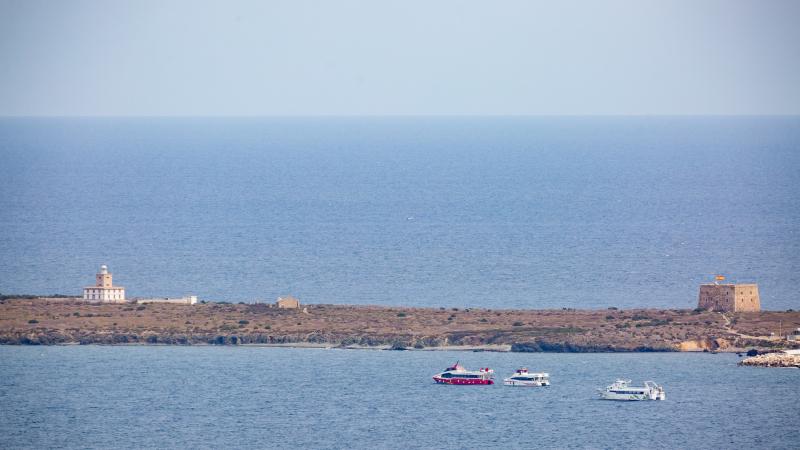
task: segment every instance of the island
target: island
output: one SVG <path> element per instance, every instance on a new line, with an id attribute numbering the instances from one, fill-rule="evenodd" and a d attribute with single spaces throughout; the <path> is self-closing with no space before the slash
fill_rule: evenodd
<path id="1" fill-rule="evenodd" d="M 480 351 L 544 352 L 600 352 L 745 351 L 756 349 L 762 352 L 800 348 L 800 342 L 779 339 L 780 330 L 800 328 L 800 311 L 715 312 L 704 309 L 615 309 L 592 310 L 562 309 L 537 310 L 467 308 L 418 308 L 414 307 L 316 304 L 293 308 L 281 308 L 265 303 L 203 303 L 189 304 L 128 302 L 124 303 L 93 302 L 78 298 L 50 298 L 30 296 L 1 296 L 0 301 L 0 345 L 62 345 L 79 344 L 124 345 L 250 345 L 326 347 L 372 349 L 417 350 L 469 349 Z"/>

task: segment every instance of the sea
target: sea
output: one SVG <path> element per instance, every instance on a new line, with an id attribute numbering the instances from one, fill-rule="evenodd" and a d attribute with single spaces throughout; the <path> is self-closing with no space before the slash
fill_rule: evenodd
<path id="1" fill-rule="evenodd" d="M 304 303 L 512 309 L 695 308 L 700 284 L 716 281 L 758 284 L 763 310 L 800 310 L 800 117 L 277 117 L 273 118 L 0 118 L 0 293 L 79 296 L 104 264 L 131 298 L 197 296 L 201 301 L 268 302 L 290 295 Z M 532 354 L 455 351 L 392 351 L 256 347 L 87 346 L 0 346 L 0 449 L 257 448 L 602 448 L 661 449 L 798 448 L 800 441 L 800 371 L 736 366 L 737 355 L 692 353 L 578 354 Z M 550 373 L 550 388 L 436 385 L 430 377 L 457 361 L 471 369 L 491 367 L 498 382 L 521 366 Z M 665 388 L 666 402 L 613 402 L 596 400 L 596 393 L 620 376 L 638 385 L 651 379 Z"/>
<path id="2" fill-rule="evenodd" d="M 623 449 L 797 449 L 800 442 L 800 370 L 735 366 L 742 359 L 733 354 L 682 353 L 572 354 L 479 353 L 462 351 L 387 351 L 258 347 L 96 346 L 1 346 L 0 351 L 0 449 L 131 449 L 150 448 L 191 449 L 418 449 L 450 448 L 469 449 L 534 448 Z M 620 377 L 632 380 L 631 387 L 653 380 L 665 390 L 665 401 L 622 402 L 599 400 L 596 392 Z M 468 369 L 491 368 L 497 384 L 489 386 L 452 386 L 435 384 L 431 376 L 457 362 Z M 501 381 L 523 365 L 533 371 L 549 373 L 550 387 L 506 387 Z"/>
<path id="3" fill-rule="evenodd" d="M 724 282 L 757 284 L 763 310 L 800 310 L 800 116 L 639 117 L 313 117 L 223 118 L 0 118 L 0 294 L 81 295 L 102 265 L 107 265 L 115 285 L 125 287 L 127 297 L 160 298 L 193 295 L 204 301 L 273 302 L 290 295 L 304 303 L 524 309 L 696 308 L 699 286 L 724 275 Z"/>

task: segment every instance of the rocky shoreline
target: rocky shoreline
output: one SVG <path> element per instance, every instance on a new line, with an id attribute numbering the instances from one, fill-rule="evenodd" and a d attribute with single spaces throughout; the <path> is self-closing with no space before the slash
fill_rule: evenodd
<path id="1" fill-rule="evenodd" d="M 789 368 L 795 368 L 800 369 L 800 354 L 788 354 L 784 352 L 771 352 L 773 353 L 760 354 L 746 359 L 737 364 L 739 365 L 748 366 L 768 367 Z"/>
<path id="2" fill-rule="evenodd" d="M 522 341 L 500 340 L 485 344 L 470 336 L 452 338 L 446 337 L 424 337 L 389 335 L 357 335 L 314 333 L 310 334 L 277 334 L 242 332 L 224 333 L 179 333 L 147 331 L 140 333 L 90 331 L 62 331 L 31 330 L 27 331 L 0 333 L 0 345 L 175 345 L 182 346 L 205 345 L 221 345 L 226 346 L 247 345 L 350 348 L 411 350 L 460 349 L 471 350 L 504 351 L 530 353 L 541 352 L 566 353 L 652 352 L 706 351 L 737 352 L 747 351 L 743 345 L 752 343 L 720 339 L 688 341 L 673 343 L 648 339 L 623 338 L 612 341 L 588 338 L 584 336 L 570 336 L 561 338 L 535 337 Z"/>
<path id="3" fill-rule="evenodd" d="M 762 335 L 780 324 L 800 323 L 800 312 L 770 312 L 724 314 L 702 310 L 673 309 L 601 310 L 498 310 L 471 308 L 421 308 L 318 304 L 289 309 L 254 303 L 211 303 L 191 305 L 94 303 L 73 299 L 0 298 L 0 345 L 249 345 L 414 350 L 457 349 L 494 351 L 575 353 L 626 352 L 747 351 L 748 347 L 767 350 L 800 344 L 781 342 Z"/>

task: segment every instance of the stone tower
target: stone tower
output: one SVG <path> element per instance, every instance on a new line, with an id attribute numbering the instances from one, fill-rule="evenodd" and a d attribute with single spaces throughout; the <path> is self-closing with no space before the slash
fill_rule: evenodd
<path id="1" fill-rule="evenodd" d="M 743 312 L 749 312 L 760 311 L 760 302 L 757 285 L 753 284 L 715 284 L 701 284 L 698 303 L 698 308 L 705 308 L 710 311 Z"/>
<path id="2" fill-rule="evenodd" d="M 112 286 L 112 274 L 107 272 L 107 266 L 103 265 L 101 269 L 100 273 L 96 274 L 96 287 L 108 287 Z"/>

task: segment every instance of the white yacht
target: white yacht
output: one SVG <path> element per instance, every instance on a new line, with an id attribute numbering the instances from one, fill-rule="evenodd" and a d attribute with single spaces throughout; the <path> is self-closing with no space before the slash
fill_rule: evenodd
<path id="1" fill-rule="evenodd" d="M 626 381 L 618 379 L 611 385 L 604 389 L 598 389 L 599 393 L 599 399 L 614 400 L 636 401 L 645 400 L 665 400 L 665 394 L 662 388 L 652 381 L 646 381 L 644 387 L 629 387 L 630 380 Z"/>
<path id="2" fill-rule="evenodd" d="M 549 374 L 544 372 L 538 373 L 529 373 L 528 369 L 524 368 L 519 369 L 511 376 L 505 379 L 504 380 L 504 386 L 550 386 L 549 381 L 545 378 L 549 377 Z"/>

